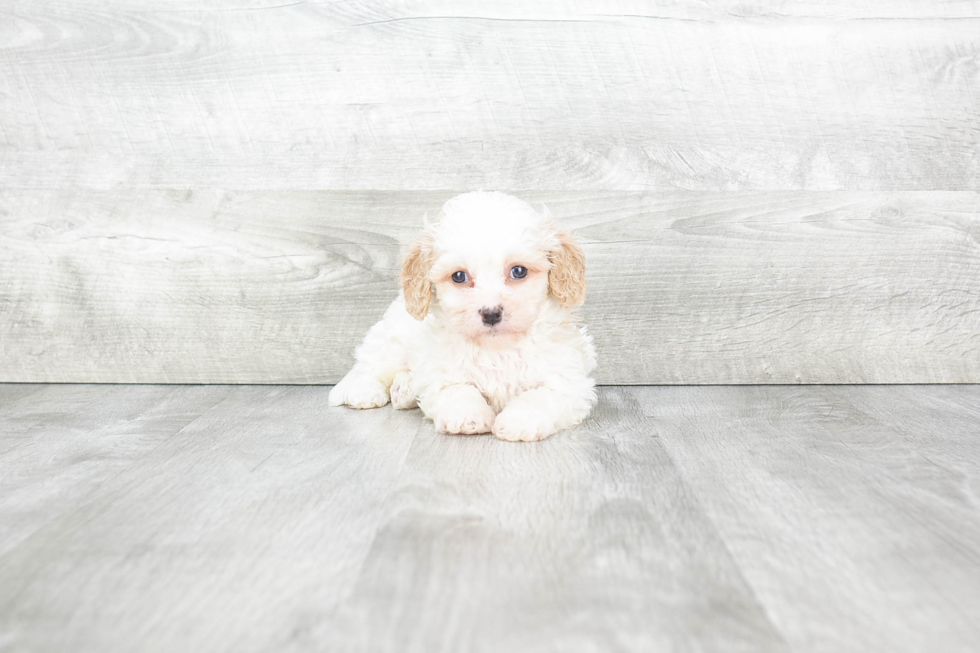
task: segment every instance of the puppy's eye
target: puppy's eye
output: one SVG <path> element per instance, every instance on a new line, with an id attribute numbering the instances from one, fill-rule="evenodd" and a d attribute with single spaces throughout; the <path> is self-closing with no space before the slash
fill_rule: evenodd
<path id="1" fill-rule="evenodd" d="M 518 265 L 513 267 L 510 272 L 510 276 L 515 279 L 522 279 L 526 277 L 528 273 L 528 271 L 526 267 Z"/>
<path id="2" fill-rule="evenodd" d="M 462 271 L 457 271 L 452 274 L 452 280 L 456 283 L 464 283 L 468 280 L 468 276 L 466 272 Z"/>

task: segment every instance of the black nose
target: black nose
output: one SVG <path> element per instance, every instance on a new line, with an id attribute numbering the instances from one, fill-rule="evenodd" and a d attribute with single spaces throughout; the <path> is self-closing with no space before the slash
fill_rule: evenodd
<path id="1" fill-rule="evenodd" d="M 481 315 L 483 323 L 491 326 L 498 323 L 502 320 L 503 310 L 501 306 L 490 308 L 483 308 L 479 311 Z"/>

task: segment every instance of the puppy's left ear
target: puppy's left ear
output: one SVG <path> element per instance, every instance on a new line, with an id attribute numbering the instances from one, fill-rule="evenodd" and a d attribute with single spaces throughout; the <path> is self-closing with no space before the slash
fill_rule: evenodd
<path id="1" fill-rule="evenodd" d="M 417 320 L 423 320 L 427 314 L 431 299 L 432 289 L 428 276 L 433 264 L 433 238 L 430 232 L 426 231 L 409 245 L 403 261 L 400 280 L 408 313 Z"/>
<path id="2" fill-rule="evenodd" d="M 548 254 L 553 266 L 549 272 L 549 288 L 552 294 L 556 297 L 563 308 L 574 308 L 583 304 L 586 296 L 585 257 L 575 238 L 558 231 L 559 247 Z"/>

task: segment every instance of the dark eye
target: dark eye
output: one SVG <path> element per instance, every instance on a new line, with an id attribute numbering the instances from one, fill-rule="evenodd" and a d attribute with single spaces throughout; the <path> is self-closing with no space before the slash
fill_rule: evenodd
<path id="1" fill-rule="evenodd" d="M 510 272 L 511 277 L 515 279 L 522 279 L 526 277 L 528 272 L 527 268 L 523 266 L 518 265 L 513 267 Z"/>
<path id="2" fill-rule="evenodd" d="M 456 283 L 464 283 L 467 281 L 468 277 L 467 273 L 463 271 L 455 271 L 452 276 L 452 280 Z"/>

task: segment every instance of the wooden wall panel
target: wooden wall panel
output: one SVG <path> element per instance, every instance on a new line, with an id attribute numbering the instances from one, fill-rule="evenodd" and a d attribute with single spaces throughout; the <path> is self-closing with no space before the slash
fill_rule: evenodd
<path id="1" fill-rule="evenodd" d="M 564 226 L 583 240 L 589 261 L 590 294 L 583 314 L 599 349 L 601 383 L 915 383 L 980 381 L 980 192 L 641 193 L 544 191 L 522 194 L 529 201 L 546 203 Z M 422 192 L 151 190 L 124 192 L 77 190 L 9 190 L 0 194 L 0 381 L 36 381 L 244 383 L 333 383 L 348 369 L 353 347 L 394 296 L 400 246 L 420 227 L 423 212 L 434 212 L 454 191 Z"/>
<path id="2" fill-rule="evenodd" d="M 598 378 L 607 383 L 897 382 L 980 381 L 977 359 L 977 194 L 980 189 L 980 1 L 835 0 L 649 3 L 638 0 L 277 2 L 272 0 L 0 0 L 0 381 L 335 382 L 349 363 L 351 349 L 394 292 L 399 245 L 416 229 L 420 215 L 458 191 L 492 187 L 546 202 L 587 244 L 593 293 L 585 312 L 604 360 Z"/>
<path id="3" fill-rule="evenodd" d="M 632 190 L 675 188 L 710 190 L 977 190 L 980 177 L 980 36 L 980 2 L 835 1 L 827 2 L 654 3 L 622 0 L 519 2 L 337 2 L 9 0 L 0 4 L 0 179 L 5 187 L 355 189 L 409 190 L 490 187 L 503 189 Z"/>

